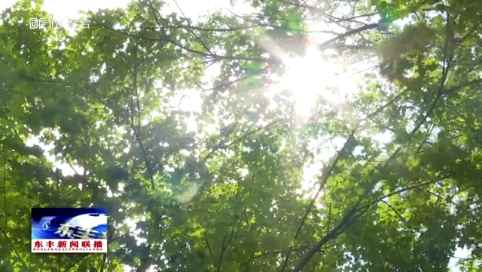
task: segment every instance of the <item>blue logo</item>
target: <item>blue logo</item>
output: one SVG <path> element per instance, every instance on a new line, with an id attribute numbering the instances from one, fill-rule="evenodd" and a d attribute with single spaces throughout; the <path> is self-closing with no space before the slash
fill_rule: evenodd
<path id="1" fill-rule="evenodd" d="M 107 239 L 107 228 L 108 216 L 107 209 L 97 208 L 32 208 L 32 216 L 31 239 Z"/>

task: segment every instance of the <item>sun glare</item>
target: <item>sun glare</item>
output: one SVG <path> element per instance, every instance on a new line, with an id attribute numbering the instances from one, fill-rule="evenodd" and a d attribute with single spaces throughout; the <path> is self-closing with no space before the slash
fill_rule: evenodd
<path id="1" fill-rule="evenodd" d="M 281 81 L 281 85 L 280 87 L 288 89 L 292 92 L 291 98 L 294 102 L 297 110 L 297 113 L 304 116 L 308 116 L 311 112 L 319 96 L 331 102 L 332 98 L 330 92 L 327 88 L 334 83 L 334 75 L 338 69 L 334 65 L 326 62 L 321 58 L 319 50 L 309 50 L 303 58 L 297 58 L 286 60 L 287 70 Z"/>

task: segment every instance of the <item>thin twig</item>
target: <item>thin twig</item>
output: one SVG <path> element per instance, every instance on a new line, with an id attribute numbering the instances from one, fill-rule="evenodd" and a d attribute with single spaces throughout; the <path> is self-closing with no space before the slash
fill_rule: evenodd
<path id="1" fill-rule="evenodd" d="M 214 261 L 215 260 L 210 244 L 208 238 L 207 240 L 206 232 L 204 232 L 203 238 L 206 244 L 206 246 L 208 250 L 210 257 L 212 258 L 213 264 L 215 264 Z"/>

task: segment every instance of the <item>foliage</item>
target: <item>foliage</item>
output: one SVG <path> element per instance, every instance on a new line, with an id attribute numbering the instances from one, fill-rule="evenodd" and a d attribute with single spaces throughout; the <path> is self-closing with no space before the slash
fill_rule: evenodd
<path id="1" fill-rule="evenodd" d="M 1 14 L 0 39 L 1 165 L 0 271 L 126 271 L 126 266 L 136 271 L 281 271 L 447 271 L 456 248 L 467 248 L 471 254 L 457 263 L 459 271 L 478 271 L 482 268 L 481 177 L 482 112 L 480 95 L 482 47 L 481 33 L 482 3 L 453 1 L 333 1 L 311 2 L 262 0 L 250 1 L 253 11 L 247 15 L 214 11 L 203 20 L 165 13 L 165 3 L 152 0 L 133 1 L 127 8 L 85 13 L 91 26 L 71 33 L 64 29 L 30 29 L 26 23 L 31 18 L 50 17 L 42 9 L 42 2 L 21 0 Z M 324 40 L 315 44 L 330 60 L 368 67 L 373 60 L 377 67 L 358 73 L 356 94 L 337 108 L 321 95 L 310 117 L 301 122 L 288 93 L 279 93 L 271 100 L 262 93 L 274 84 L 270 79 L 285 72 L 286 62 L 277 50 L 291 57 L 304 56 L 308 40 L 314 40 L 322 32 Z M 106 206 L 110 211 L 109 254 L 30 254 L 29 215 L 31 207 Z M 181 103 L 186 95 L 191 101 L 198 97 L 202 104 L 199 110 Z M 312 30 L 313 22 L 319 22 L 331 31 Z M 380 141 L 378 134 L 391 134 L 391 140 Z M 317 170 L 313 178 L 306 176 L 308 168 Z M 314 188 L 305 187 L 312 180 Z"/>

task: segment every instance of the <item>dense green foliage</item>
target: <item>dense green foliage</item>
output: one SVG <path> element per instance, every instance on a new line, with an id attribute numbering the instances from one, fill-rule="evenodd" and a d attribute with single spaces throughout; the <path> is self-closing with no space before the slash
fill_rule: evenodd
<path id="1" fill-rule="evenodd" d="M 0 165 L 0 271 L 125 271 L 127 265 L 135 271 L 237 272 L 338 271 L 452 271 L 448 263 L 457 248 L 467 248 L 470 254 L 457 262 L 458 271 L 482 271 L 482 149 L 482 65 L 482 1 L 332 1 L 252 0 L 253 12 L 247 15 L 217 12 L 196 20 L 165 12 L 164 4 L 156 0 L 139 0 L 122 9 L 85 13 L 91 25 L 72 34 L 64 29 L 29 29 L 28 19 L 51 16 L 42 11 L 41 1 L 22 0 L 1 14 L 0 37 Z M 278 93 L 272 101 L 263 95 L 273 75 L 282 75 L 287 65 L 276 49 L 292 57 L 304 55 L 306 42 L 322 32 L 326 32 L 317 46 L 330 61 L 364 67 L 356 76 L 356 91 L 338 107 L 321 95 L 309 117 L 299 118 L 288 92 Z M 31 207 L 92 206 L 106 207 L 112 212 L 109 254 L 30 254 L 29 215 Z M 179 105 L 187 99 L 203 102 L 199 110 Z M 314 177 L 307 176 L 307 169 L 317 169 Z M 324 26 L 314 30 L 314 21 Z M 377 135 L 388 134 L 382 142 Z M 310 179 L 314 187 L 306 189 Z"/>

